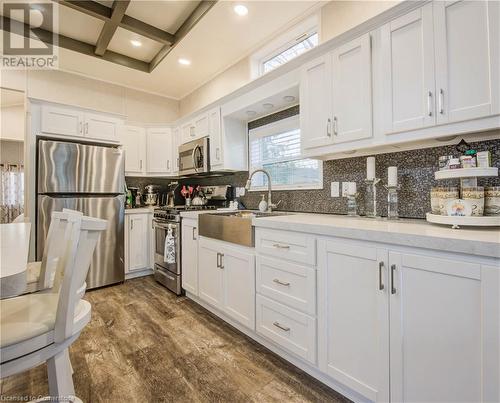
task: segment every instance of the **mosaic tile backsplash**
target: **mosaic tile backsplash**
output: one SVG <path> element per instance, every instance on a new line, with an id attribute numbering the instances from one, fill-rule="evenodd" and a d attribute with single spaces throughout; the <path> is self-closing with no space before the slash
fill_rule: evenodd
<path id="1" fill-rule="evenodd" d="M 406 218 L 425 218 L 425 214 L 430 211 L 430 189 L 434 186 L 445 186 L 458 185 L 458 180 L 438 181 L 434 180 L 434 172 L 438 170 L 438 157 L 444 155 L 459 155 L 454 146 L 442 146 L 438 147 L 376 155 L 376 176 L 383 179 L 377 188 L 378 204 L 378 213 L 386 217 L 387 207 L 387 192 L 382 185 L 387 183 L 387 167 L 392 166 L 398 166 L 398 182 L 401 187 L 399 191 L 399 216 Z M 273 202 L 282 201 L 278 210 L 322 213 L 347 214 L 347 198 L 330 198 L 330 183 L 335 181 L 342 182 L 350 181 L 357 183 L 357 188 L 360 194 L 358 201 L 358 213 L 364 215 L 364 180 L 366 176 L 366 157 L 355 157 L 338 160 L 326 161 L 323 165 L 323 189 L 317 190 L 287 191 L 273 191 Z M 248 175 L 247 171 L 234 174 L 216 177 L 196 179 L 186 179 L 179 181 L 183 184 L 193 184 L 208 185 L 229 184 L 235 186 L 244 186 Z M 500 168 L 500 131 L 499 139 L 470 143 L 471 147 L 479 151 L 490 150 L 492 159 L 492 165 Z M 249 192 L 239 200 L 249 209 L 257 209 L 262 195 L 268 192 Z M 127 185 L 143 186 L 150 183 L 157 183 L 165 189 L 169 181 L 164 179 L 127 178 Z M 478 178 L 478 186 L 500 186 L 500 178 Z"/>

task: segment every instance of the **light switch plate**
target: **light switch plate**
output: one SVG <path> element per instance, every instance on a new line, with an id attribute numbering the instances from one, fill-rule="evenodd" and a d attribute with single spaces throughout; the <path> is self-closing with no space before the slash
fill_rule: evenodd
<path id="1" fill-rule="evenodd" d="M 245 188 L 243 187 L 236 187 L 235 191 L 236 195 L 236 197 L 241 197 L 245 195 Z"/>
<path id="2" fill-rule="evenodd" d="M 349 191 L 349 186 L 350 182 L 343 182 L 342 185 L 342 197 L 347 197 L 348 189 Z"/>
<path id="3" fill-rule="evenodd" d="M 338 197 L 340 196 L 339 191 L 339 186 L 340 186 L 339 182 L 331 182 L 331 197 Z"/>

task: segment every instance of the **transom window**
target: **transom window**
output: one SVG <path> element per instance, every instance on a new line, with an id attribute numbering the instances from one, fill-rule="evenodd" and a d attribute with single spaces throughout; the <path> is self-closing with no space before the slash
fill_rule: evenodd
<path id="1" fill-rule="evenodd" d="M 322 161 L 302 158 L 301 149 L 299 116 L 297 115 L 254 129 L 250 130 L 249 135 L 250 144 L 249 151 L 250 170 L 262 168 L 268 171 L 271 176 L 273 189 L 287 190 L 306 189 L 321 189 L 323 185 Z M 256 173 L 252 179 L 252 190 L 259 190 L 267 189 L 267 177 L 261 173 Z"/>

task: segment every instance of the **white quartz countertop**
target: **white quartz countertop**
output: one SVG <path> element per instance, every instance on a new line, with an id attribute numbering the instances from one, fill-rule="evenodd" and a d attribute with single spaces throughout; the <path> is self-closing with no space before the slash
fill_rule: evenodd
<path id="1" fill-rule="evenodd" d="M 153 212 L 155 207 L 154 206 L 150 206 L 148 207 L 129 208 L 127 208 L 125 210 L 125 214 L 132 214 L 147 213 L 151 213 Z"/>
<path id="2" fill-rule="evenodd" d="M 323 214 L 296 214 L 254 218 L 253 223 L 254 227 L 304 232 L 328 236 L 334 236 L 407 246 L 417 247 L 489 257 L 500 258 L 500 230 L 496 228 L 472 229 L 451 229 L 451 227 L 434 225 L 422 220 L 407 220 L 389 221 L 382 219 L 373 219 L 362 217 L 352 217 Z"/>

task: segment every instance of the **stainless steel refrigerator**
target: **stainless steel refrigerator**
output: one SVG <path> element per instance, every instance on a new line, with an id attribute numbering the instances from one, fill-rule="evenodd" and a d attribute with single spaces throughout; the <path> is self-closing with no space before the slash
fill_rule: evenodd
<path id="1" fill-rule="evenodd" d="M 123 151 L 117 147 L 97 146 L 63 141 L 39 140 L 37 144 L 38 151 L 37 172 L 37 195 L 36 242 L 37 260 L 41 260 L 52 212 L 68 208 L 80 211 L 89 216 L 107 219 L 109 228 L 102 234 L 95 251 L 87 279 L 87 289 L 99 287 L 124 281 L 124 164 Z"/>

